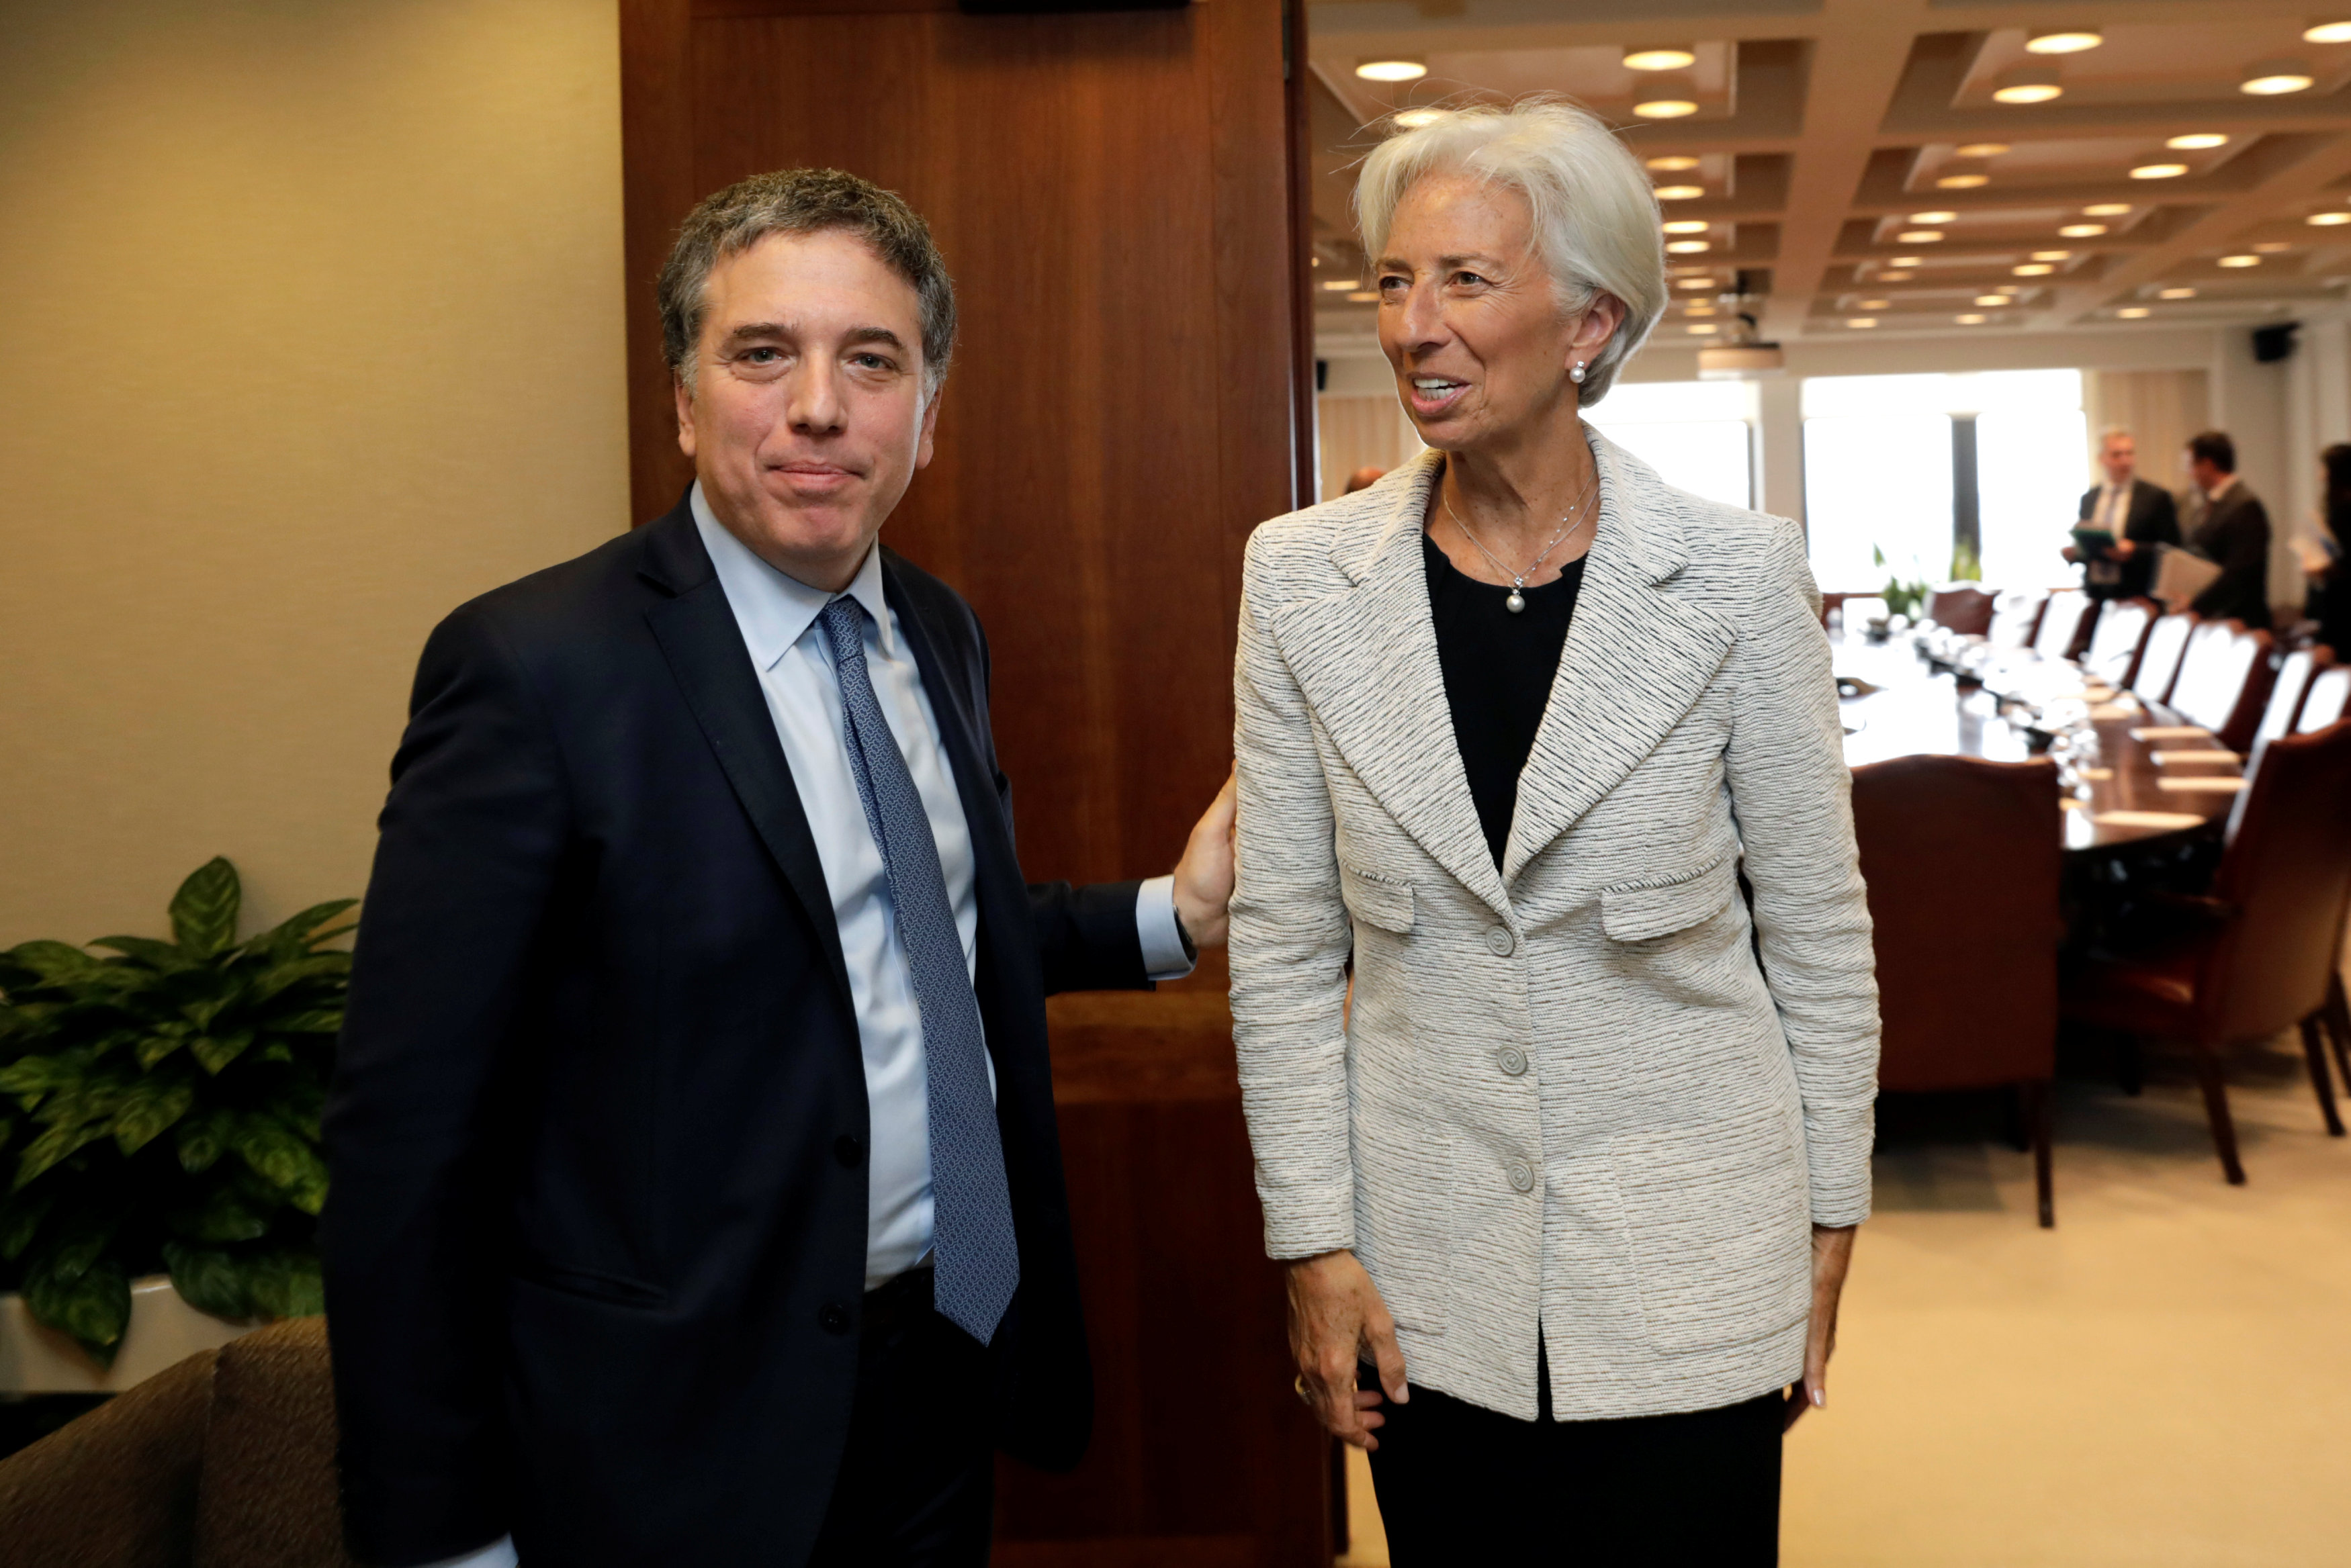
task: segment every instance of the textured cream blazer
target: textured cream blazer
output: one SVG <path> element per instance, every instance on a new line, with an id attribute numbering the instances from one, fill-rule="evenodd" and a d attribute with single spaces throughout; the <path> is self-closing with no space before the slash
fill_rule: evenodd
<path id="1" fill-rule="evenodd" d="M 1798 1379 L 1810 1298 L 1809 1224 L 1852 1225 L 1867 1216 L 1877 1028 L 1870 923 L 1859 877 L 1830 657 L 1798 526 L 1674 490 L 1641 462 L 1596 434 L 1599 518 L 1562 661 L 1521 783 L 1504 865 L 1498 875 L 1460 763 L 1435 642 L 1419 533 L 1441 458 L 1431 451 L 1367 490 L 1262 524 L 1248 546 L 1238 655 L 1238 879 L 1229 938 L 1236 1044 L 1270 1254 L 1284 1260 L 1352 1247 L 1395 1317 L 1410 1379 L 1519 1418 L 1534 1418 L 1539 1324 L 1561 1419 L 1712 1408 Z"/>

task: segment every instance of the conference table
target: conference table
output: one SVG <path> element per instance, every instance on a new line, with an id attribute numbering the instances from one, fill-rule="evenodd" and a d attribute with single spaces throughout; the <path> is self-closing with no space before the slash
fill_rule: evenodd
<path id="1" fill-rule="evenodd" d="M 1983 670 L 1980 687 L 1928 661 L 1907 638 L 1899 636 L 1879 644 L 1860 637 L 1833 638 L 1834 665 L 1845 697 L 1841 700 L 1847 765 L 1858 766 L 1907 755 L 1958 754 L 2011 763 L 2048 755 L 2059 765 L 2067 855 L 2091 856 L 2126 845 L 2199 834 L 2227 816 L 2243 786 L 2242 766 L 2206 732 L 2185 724 L 2168 710 L 2101 687 L 2067 663 L 2034 660 L 2021 650 L 2002 653 Z"/>

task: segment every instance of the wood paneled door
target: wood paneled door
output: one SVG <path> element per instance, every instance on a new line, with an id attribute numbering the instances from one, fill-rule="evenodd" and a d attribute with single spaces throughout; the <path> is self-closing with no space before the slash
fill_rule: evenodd
<path id="1" fill-rule="evenodd" d="M 935 0 L 622 0 L 632 486 L 639 518 L 666 511 L 686 483 L 658 340 L 652 285 L 678 221 L 699 197 L 747 173 L 792 165 L 835 165 L 900 191 L 931 221 L 957 283 L 963 327 L 932 465 L 920 473 L 883 537 L 970 598 L 992 640 L 996 736 L 1015 790 L 1023 860 L 1029 877 L 1098 880 L 1165 871 L 1230 763 L 1232 659 L 1241 550 L 1251 527 L 1312 498 L 1311 362 L 1292 11 L 1280 0 L 1206 0 L 1184 8 L 1054 15 L 968 16 Z M 1326 1447 L 1290 1392 L 1279 1272 L 1264 1259 L 1217 962 L 1199 977 L 1153 995 L 1056 999 L 1056 1077 L 1099 1390 L 1096 1440 L 1083 1467 L 1062 1478 L 1007 1467 L 998 1490 L 1001 1565 L 1322 1565 L 1331 1556 Z"/>

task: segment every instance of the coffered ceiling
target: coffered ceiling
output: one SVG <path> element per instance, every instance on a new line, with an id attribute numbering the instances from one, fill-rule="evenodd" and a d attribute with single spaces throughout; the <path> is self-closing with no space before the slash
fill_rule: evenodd
<path id="1" fill-rule="evenodd" d="M 1362 331 L 1373 308 L 1353 286 L 1363 266 L 1346 207 L 1355 162 L 1409 108 L 1556 90 L 1577 99 L 1619 127 L 1652 169 L 1670 234 L 1677 305 L 1656 340 L 1702 343 L 1728 322 L 1719 297 L 1744 272 L 1767 337 L 1986 334 L 2277 320 L 2340 302 L 2351 279 L 2351 42 L 2310 42 L 2306 28 L 2351 16 L 2351 0 L 2137 0 L 2137 4 L 1973 4 L 1938 0 L 1311 0 L 1318 299 L 1332 329 Z M 1400 84 L 1363 79 L 1358 66 L 1388 58 L 1425 65 L 1426 75 Z M 1632 69 L 1627 52 L 1662 47 L 1689 57 L 1668 71 Z M 2063 29 L 2096 40 L 2065 54 L 2036 51 L 2034 36 Z M 1664 100 L 1682 106 L 1672 119 L 1646 118 L 1636 106 Z"/>

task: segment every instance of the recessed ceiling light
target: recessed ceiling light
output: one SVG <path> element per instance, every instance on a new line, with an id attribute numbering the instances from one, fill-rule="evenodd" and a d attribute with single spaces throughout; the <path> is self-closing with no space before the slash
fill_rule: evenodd
<path id="1" fill-rule="evenodd" d="M 2223 146 L 2229 139 L 2227 135 L 2219 133 L 2188 133 L 2169 137 L 2165 143 L 2167 148 L 2178 151 L 2201 151 Z"/>
<path id="2" fill-rule="evenodd" d="M 2301 34 L 2304 40 L 2314 43 L 2327 44 L 2351 42 L 2351 21 L 2334 21 L 2313 24 Z"/>
<path id="3" fill-rule="evenodd" d="M 1867 299 L 1860 302 L 1860 308 L 1865 310 L 1880 311 L 1892 308 L 1892 301 L 1887 299 Z"/>
<path id="4" fill-rule="evenodd" d="M 2088 238 L 2104 234 L 2108 232 L 2105 224 L 2095 223 L 2081 223 L 2060 226 L 2059 232 L 2062 237 L 2074 238 Z"/>
<path id="5" fill-rule="evenodd" d="M 2049 264 L 2034 263 L 2015 265 L 2011 270 L 2014 275 L 2024 276 L 2037 276 L 2049 275 L 2055 269 Z"/>
<path id="6" fill-rule="evenodd" d="M 2351 223 L 2351 211 L 2329 211 L 2310 214 L 2304 221 L 2312 226 L 2336 226 Z"/>
<path id="7" fill-rule="evenodd" d="M 2073 253 L 2068 250 L 2058 249 L 2036 251 L 2031 253 L 2031 260 L 2037 262 L 2056 262 L 2070 259 Z"/>
<path id="8" fill-rule="evenodd" d="M 2022 295 L 2028 291 L 2025 286 L 2014 285 L 1997 286 L 1993 291 L 2003 296 L 2014 296 Z"/>
<path id="9" fill-rule="evenodd" d="M 1717 333 L 1719 329 L 1715 323 L 1702 321 L 1690 323 L 1686 328 L 1688 333 L 1696 335 L 1709 335 Z"/>
<path id="10" fill-rule="evenodd" d="M 1713 286 L 1713 279 L 1705 277 L 1683 278 L 1678 286 L 1685 289 L 1701 289 Z"/>
<path id="11" fill-rule="evenodd" d="M 2055 67 L 2052 65 L 2027 64 L 2011 68 L 2001 76 L 1991 94 L 1996 102 L 2011 105 L 2030 105 L 2051 101 L 2061 96 L 2064 89 Z"/>
<path id="12" fill-rule="evenodd" d="M 2239 85 L 2241 92 L 2255 96 L 2280 96 L 2302 91 L 2311 87 L 2314 79 L 2308 68 L 2300 62 L 2289 60 L 2272 60 L 2251 67 Z"/>
<path id="13" fill-rule="evenodd" d="M 1357 291 L 1345 296 L 1349 303 L 1376 303 L 1379 297 L 1378 293 L 1372 291 Z"/>
<path id="14" fill-rule="evenodd" d="M 1850 328 L 1874 328 L 1879 324 L 1875 317 L 1860 317 L 1846 319 L 1845 325 Z"/>
<path id="15" fill-rule="evenodd" d="M 1944 210 L 1911 213 L 1908 221 L 1915 224 L 1930 225 L 1953 223 L 1958 215 L 1955 212 Z"/>
<path id="16" fill-rule="evenodd" d="M 1914 229 L 1900 232 L 1897 235 L 1898 242 L 1905 244 L 1930 244 L 1941 241 L 1945 236 L 1941 231 L 1929 229 Z"/>
<path id="17" fill-rule="evenodd" d="M 1963 144 L 1955 149 L 1956 155 L 1964 158 L 1990 158 L 2001 155 L 2011 151 L 2011 144 L 1993 141 Z"/>
<path id="18" fill-rule="evenodd" d="M 2102 35 L 2093 28 L 2063 28 L 2035 31 L 2028 37 L 2026 47 L 2029 52 L 2043 55 L 2063 55 L 2081 52 L 2096 47 L 2103 42 Z"/>
<path id="19" fill-rule="evenodd" d="M 1908 267 L 1919 265 L 1921 258 L 1908 255 L 1898 255 L 1886 259 L 1886 265 L 1894 267 Z"/>
<path id="20" fill-rule="evenodd" d="M 1646 159 L 1646 167 L 1653 171 L 1669 172 L 1683 171 L 1698 168 L 1701 161 L 1698 157 L 1687 155 L 1660 155 Z"/>
<path id="21" fill-rule="evenodd" d="M 1694 100 L 1676 98 L 1665 98 L 1635 103 L 1632 111 L 1644 119 L 1660 119 L 1682 118 L 1696 113 L 1698 106 Z"/>
<path id="22" fill-rule="evenodd" d="M 2265 254 L 2273 254 L 2289 251 L 2292 247 L 2291 243 L 2281 241 L 2259 242 L 2252 247 L 2255 252 Z"/>
<path id="23" fill-rule="evenodd" d="M 1709 317 L 1717 313 L 1717 306 L 1708 303 L 1698 302 L 1686 305 L 1685 309 L 1686 314 L 1691 317 Z"/>
<path id="24" fill-rule="evenodd" d="M 1903 285 L 1916 281 L 1917 274 L 1907 271 L 1882 272 L 1874 281 L 1883 286 Z"/>
<path id="25" fill-rule="evenodd" d="M 1965 172 L 1938 176 L 1935 182 L 1938 188 L 1950 190 L 1965 190 L 1980 188 L 1989 182 L 1988 175 L 1978 172 Z"/>
<path id="26" fill-rule="evenodd" d="M 1331 292 L 1353 292 L 1359 290 L 1359 281 L 1353 279 L 1324 279 L 1320 286 L 1323 290 Z"/>
<path id="27" fill-rule="evenodd" d="M 1658 187 L 1656 192 L 1656 196 L 1662 201 L 1676 201 L 1696 199 L 1705 195 L 1705 187 L 1689 184 L 1677 184 Z"/>
<path id="28" fill-rule="evenodd" d="M 1393 57 L 1361 61 L 1355 69 L 1356 76 L 1363 79 L 1383 82 L 1400 82 L 1416 80 L 1426 75 L 1427 67 L 1425 62 L 1409 58 Z"/>
<path id="29" fill-rule="evenodd" d="M 1638 71 L 1683 70 L 1696 64 L 1697 57 L 1693 50 L 1681 47 L 1651 47 L 1627 49 L 1623 57 L 1623 63 L 1627 68 Z"/>
<path id="30" fill-rule="evenodd" d="M 1984 315 L 1970 313 L 1958 316 L 1954 318 L 1958 324 L 1972 326 L 1984 324 L 1989 318 Z"/>
<path id="31" fill-rule="evenodd" d="M 2151 313 L 2148 306 L 2128 306 L 2117 309 L 2115 313 L 2116 317 L 2127 319 L 2135 319 L 2146 317 Z"/>
<path id="32" fill-rule="evenodd" d="M 2223 256 L 2218 259 L 2218 265 L 2222 267 L 2241 269 L 2261 265 L 2261 257 L 2255 254 L 2241 254 Z"/>
<path id="33" fill-rule="evenodd" d="M 1422 108 L 1404 110 L 1394 116 L 1395 125 L 1406 129 L 1418 129 L 1436 122 L 1445 117 L 1447 110 L 1432 108 Z"/>
<path id="34" fill-rule="evenodd" d="M 1703 239 L 1683 239 L 1668 242 L 1665 247 L 1667 253 L 1676 254 L 1694 254 L 1707 253 L 1710 248 L 1710 242 Z"/>
<path id="35" fill-rule="evenodd" d="M 2114 217 L 2126 216 L 2133 210 L 2129 203 L 2108 202 L 2088 205 L 2084 208 L 2085 215 L 2091 217 Z"/>
<path id="36" fill-rule="evenodd" d="M 1701 234 L 1706 232 L 1708 226 L 1707 222 L 1699 220 L 1677 220 L 1665 223 L 1662 226 L 1664 233 L 1670 234 Z"/>
<path id="37" fill-rule="evenodd" d="M 2198 292 L 2193 286 L 2174 286 L 2158 290 L 2158 298 L 2168 300 L 2176 300 L 2194 297 Z"/>
<path id="38" fill-rule="evenodd" d="M 2001 306 L 2011 302 L 2008 296 L 1998 294 L 1989 294 L 1975 297 L 1971 303 L 1980 306 Z"/>
<path id="39" fill-rule="evenodd" d="M 2186 174 L 2189 171 L 2186 164 L 2175 162 L 2151 162 L 2132 168 L 2129 172 L 2131 178 L 2138 180 L 2157 180 L 2173 178 Z"/>

